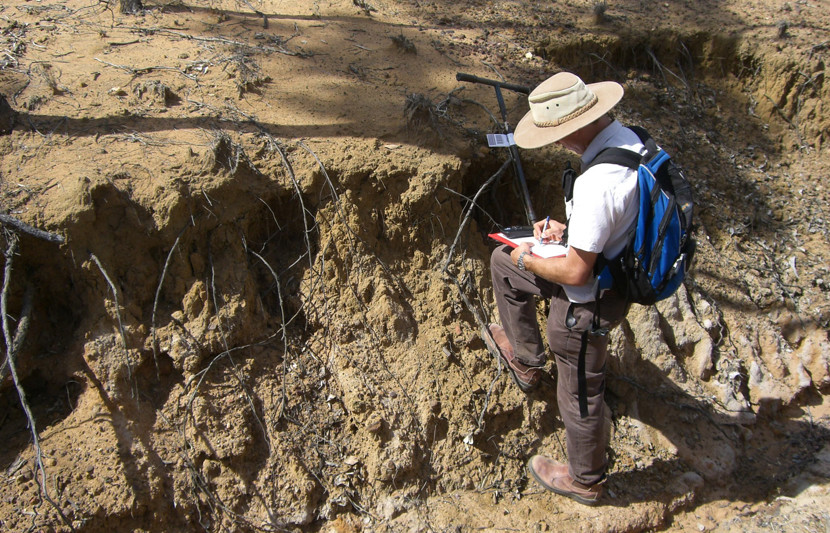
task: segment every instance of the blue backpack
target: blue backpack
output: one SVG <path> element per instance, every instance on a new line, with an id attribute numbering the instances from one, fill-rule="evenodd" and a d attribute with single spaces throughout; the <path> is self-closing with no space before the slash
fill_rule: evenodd
<path id="1" fill-rule="evenodd" d="M 692 261 L 696 244 L 692 235 L 693 197 L 691 186 L 680 167 L 673 162 L 668 153 L 661 149 L 643 128 L 629 127 L 640 138 L 646 149 L 645 155 L 621 148 L 608 148 L 600 152 L 588 167 L 603 163 L 611 163 L 638 170 L 639 196 L 639 212 L 636 224 L 630 231 L 625 248 L 616 258 L 608 259 L 601 255 L 598 259 L 599 290 L 613 288 L 629 302 L 650 305 L 673 294 L 682 283 Z"/>

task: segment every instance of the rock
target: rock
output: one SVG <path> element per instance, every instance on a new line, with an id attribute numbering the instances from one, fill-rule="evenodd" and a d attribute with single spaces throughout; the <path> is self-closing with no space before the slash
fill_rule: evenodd
<path id="1" fill-rule="evenodd" d="M 378 503 L 377 508 L 377 512 L 386 520 L 390 520 L 396 517 L 404 510 L 404 506 L 401 500 L 393 496 L 391 496 Z"/>
<path id="2" fill-rule="evenodd" d="M 705 484 L 704 480 L 700 475 L 693 471 L 689 471 L 679 476 L 678 480 L 687 485 L 690 489 L 695 490 L 700 489 Z"/>
<path id="3" fill-rule="evenodd" d="M 383 426 L 383 420 L 380 416 L 374 413 L 367 419 L 366 425 L 366 429 L 372 433 L 378 433 L 382 430 Z"/>

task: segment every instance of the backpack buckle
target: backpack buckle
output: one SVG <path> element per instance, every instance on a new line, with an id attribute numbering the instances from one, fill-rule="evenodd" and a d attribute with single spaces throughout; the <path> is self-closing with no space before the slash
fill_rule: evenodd
<path id="1" fill-rule="evenodd" d="M 680 255 L 666 275 L 664 279 L 670 279 L 674 277 L 679 271 L 681 267 L 681 265 L 685 263 L 686 257 L 686 253 L 681 253 Z"/>
<path id="2" fill-rule="evenodd" d="M 609 329 L 607 328 L 599 327 L 595 327 L 590 330 L 590 334 L 594 336 L 603 337 L 604 337 L 609 333 Z"/>

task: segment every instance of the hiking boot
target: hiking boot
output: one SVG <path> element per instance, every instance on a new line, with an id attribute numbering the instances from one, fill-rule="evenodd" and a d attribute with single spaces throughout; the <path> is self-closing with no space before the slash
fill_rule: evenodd
<path id="1" fill-rule="evenodd" d="M 489 329 L 497 345 L 501 360 L 505 365 L 513 380 L 523 392 L 529 392 L 536 388 L 541 378 L 542 372 L 542 367 L 529 366 L 524 364 L 518 360 L 503 328 L 497 324 L 490 324 Z"/>
<path id="2" fill-rule="evenodd" d="M 568 466 L 543 456 L 535 455 L 528 461 L 527 470 L 544 488 L 553 492 L 570 498 L 585 505 L 594 506 L 598 504 L 603 492 L 602 484 L 605 479 L 588 487 L 572 479 L 569 473 Z"/>

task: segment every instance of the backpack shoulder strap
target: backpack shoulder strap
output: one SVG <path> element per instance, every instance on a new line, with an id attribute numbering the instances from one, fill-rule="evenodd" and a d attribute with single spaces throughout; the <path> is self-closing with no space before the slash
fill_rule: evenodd
<path id="1" fill-rule="evenodd" d="M 660 150 L 660 148 L 656 142 L 646 130 L 639 126 L 627 126 L 628 129 L 635 133 L 646 148 L 646 153 L 645 160 L 651 160 Z"/>
<path id="2" fill-rule="evenodd" d="M 652 160 L 661 150 L 649 133 L 643 128 L 639 126 L 627 126 L 627 128 L 637 135 L 641 142 L 646 147 L 646 154 L 642 155 L 636 152 L 618 147 L 607 148 L 601 151 L 583 171 L 597 164 L 608 163 L 620 165 L 636 170 L 641 162 L 647 162 Z"/>
<path id="3" fill-rule="evenodd" d="M 641 154 L 627 149 L 615 147 L 611 147 L 603 150 L 582 170 L 584 171 L 596 165 L 605 163 L 614 164 L 637 170 L 643 157 Z"/>

